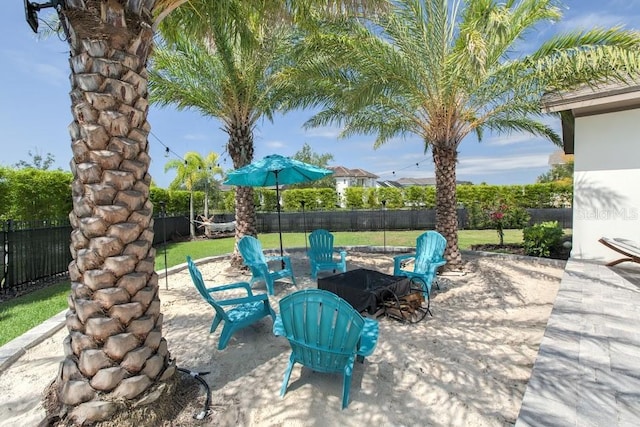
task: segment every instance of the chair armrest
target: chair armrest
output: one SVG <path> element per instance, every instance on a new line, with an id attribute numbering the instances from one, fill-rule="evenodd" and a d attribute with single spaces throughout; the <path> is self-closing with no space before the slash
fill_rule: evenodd
<path id="1" fill-rule="evenodd" d="M 267 262 L 287 260 L 291 257 L 288 256 L 267 256 L 265 257 L 267 261 Z"/>
<path id="2" fill-rule="evenodd" d="M 394 257 L 394 262 L 403 261 L 407 259 L 413 258 L 417 255 L 413 254 L 405 254 L 403 255 L 398 255 Z"/>
<path id="3" fill-rule="evenodd" d="M 403 255 L 399 255 L 394 257 L 394 275 L 399 275 L 396 273 L 399 273 L 402 269 L 402 262 L 406 260 L 413 259 L 415 259 L 416 255 L 414 254 L 407 254 Z"/>
<path id="4" fill-rule="evenodd" d="M 432 262 L 432 266 L 433 264 L 434 268 L 436 268 L 440 267 L 446 264 L 447 262 L 447 261 L 443 259 L 439 259 L 437 260 Z"/>
<path id="5" fill-rule="evenodd" d="M 276 318 L 273 324 L 273 332 L 275 336 L 285 336 L 285 332 L 282 320 L 280 316 L 276 314 Z"/>
<path id="6" fill-rule="evenodd" d="M 265 294 L 259 294 L 255 295 L 246 297 L 229 299 L 228 300 L 216 301 L 218 305 L 222 306 L 229 305 L 235 305 L 248 303 L 255 302 L 259 302 L 267 300 L 268 302 L 268 296 Z"/>
<path id="7" fill-rule="evenodd" d="M 227 290 L 234 289 L 244 288 L 247 292 L 249 296 L 252 296 L 253 294 L 249 283 L 245 282 L 237 282 L 235 283 L 219 286 L 209 288 L 205 289 L 210 293 Z"/>
<path id="8" fill-rule="evenodd" d="M 428 271 L 433 274 L 434 278 L 435 276 L 438 268 L 446 264 L 446 260 L 442 259 L 441 259 L 434 261 L 429 264 Z"/>
<path id="9" fill-rule="evenodd" d="M 368 318 L 364 318 L 365 321 L 358 350 L 356 354 L 363 357 L 371 355 L 375 349 L 377 344 L 379 331 L 379 325 L 377 320 L 372 319 Z"/>
<path id="10" fill-rule="evenodd" d="M 341 261 L 344 261 L 346 257 L 347 253 L 347 251 L 345 250 L 335 250 L 335 253 L 339 254 Z"/>

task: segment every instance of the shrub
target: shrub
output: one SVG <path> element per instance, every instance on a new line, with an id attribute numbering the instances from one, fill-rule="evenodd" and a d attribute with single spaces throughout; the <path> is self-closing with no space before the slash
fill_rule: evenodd
<path id="1" fill-rule="evenodd" d="M 523 231 L 523 235 L 524 249 L 526 254 L 532 256 L 549 257 L 553 251 L 557 249 L 561 244 L 563 235 L 563 231 L 557 221 L 547 221 L 527 227 Z"/>

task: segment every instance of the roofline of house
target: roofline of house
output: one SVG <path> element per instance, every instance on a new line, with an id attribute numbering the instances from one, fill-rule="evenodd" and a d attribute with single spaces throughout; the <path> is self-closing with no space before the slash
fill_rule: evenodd
<path id="1" fill-rule="evenodd" d="M 542 99 L 542 112 L 547 113 L 561 112 L 563 148 L 566 154 L 575 154 L 575 118 L 598 114 L 602 114 L 619 111 L 640 108 L 640 85 L 636 83 L 628 84 L 614 82 L 597 86 L 585 86 L 572 91 L 561 93 L 553 93 L 545 94 Z"/>
<path id="2" fill-rule="evenodd" d="M 543 97 L 543 106 L 542 111 L 546 113 L 558 112 L 570 110 L 574 111 L 574 117 L 582 116 L 611 111 L 640 107 L 640 85 L 636 85 L 623 87 L 612 85 L 583 88 L 575 91 L 561 94 L 548 94 Z"/>

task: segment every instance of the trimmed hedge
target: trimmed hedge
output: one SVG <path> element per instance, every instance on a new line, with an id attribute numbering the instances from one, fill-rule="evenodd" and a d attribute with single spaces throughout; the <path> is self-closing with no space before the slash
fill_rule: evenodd
<path id="1" fill-rule="evenodd" d="M 29 168 L 23 169 L 0 167 L 0 219 L 25 220 L 59 218 L 67 217 L 72 208 L 71 190 L 72 174 L 58 170 L 52 171 Z M 460 207 L 466 208 L 469 223 L 476 228 L 488 228 L 487 212 L 499 205 L 504 205 L 515 212 L 510 222 L 521 223 L 523 219 L 520 214 L 526 208 L 571 207 L 573 188 L 571 184 L 553 182 L 524 185 L 461 185 L 457 187 L 457 200 Z M 405 188 L 371 188 L 351 187 L 346 189 L 343 199 L 347 209 L 379 209 L 384 199 L 387 209 L 433 209 L 435 205 L 435 187 L 423 187 L 413 186 Z M 304 189 L 286 189 L 281 192 L 284 211 L 302 211 L 301 202 L 305 202 L 305 211 L 337 209 L 340 201 L 334 188 L 308 188 Z M 167 214 L 189 212 L 189 191 L 164 189 L 153 186 L 149 193 L 157 215 L 160 210 L 159 201 L 165 202 Z M 260 212 L 276 212 L 276 195 L 274 189 L 254 188 L 254 203 Z M 210 201 L 210 209 L 234 213 L 235 195 L 234 190 L 224 193 L 217 205 Z M 204 212 L 204 191 L 194 191 L 195 213 Z"/>
<path id="2" fill-rule="evenodd" d="M 71 173 L 58 170 L 44 170 L 32 168 L 18 169 L 0 167 L 0 220 L 42 220 L 56 218 L 66 218 L 72 208 L 72 202 L 71 185 L 73 178 Z"/>

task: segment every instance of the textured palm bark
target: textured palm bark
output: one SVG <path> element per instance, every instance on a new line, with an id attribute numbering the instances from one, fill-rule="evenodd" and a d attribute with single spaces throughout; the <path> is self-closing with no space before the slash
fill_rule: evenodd
<path id="1" fill-rule="evenodd" d="M 139 402 L 150 403 L 166 388 L 164 384 L 176 371 L 162 334 L 158 279 L 154 270 L 155 252 L 153 246 L 153 207 L 149 199 L 151 178 L 149 174 L 148 136 L 149 132 L 146 65 L 152 42 L 151 17 L 149 13 L 155 1 L 116 1 L 68 0 L 62 17 L 69 33 L 73 121 L 69 127 L 73 154 L 71 164 L 74 180 L 72 185 L 73 207 L 70 218 L 73 229 L 70 248 L 73 256 L 69 269 L 71 283 L 66 324 L 69 334 L 64 341 L 65 356 L 54 384 L 64 416 L 81 423 L 108 418 L 124 404 Z"/>
<path id="2" fill-rule="evenodd" d="M 235 267 L 242 267 L 243 261 L 238 249 L 237 244 L 240 239 L 246 235 L 257 236 L 256 217 L 254 199 L 254 191 L 252 187 L 236 187 L 235 220 L 236 218 L 235 240 L 234 251 L 231 258 L 231 265 Z M 227 150 L 233 162 L 234 170 L 251 163 L 254 154 L 253 135 L 252 129 L 247 120 L 243 120 L 239 123 L 228 127 L 227 132 L 229 135 Z"/>
<path id="3" fill-rule="evenodd" d="M 457 149 L 446 144 L 435 145 L 434 143 L 431 147 L 435 166 L 436 188 L 436 230 L 446 238 L 447 242 L 444 256 L 447 261 L 447 268 L 455 267 L 461 264 L 462 260 L 458 245 L 458 222 L 457 211 L 456 178 Z"/>

